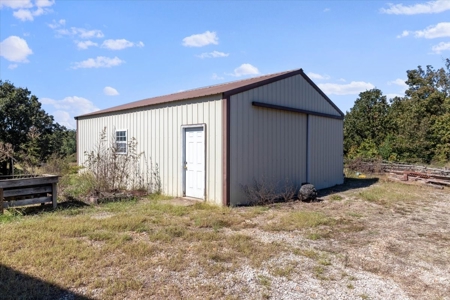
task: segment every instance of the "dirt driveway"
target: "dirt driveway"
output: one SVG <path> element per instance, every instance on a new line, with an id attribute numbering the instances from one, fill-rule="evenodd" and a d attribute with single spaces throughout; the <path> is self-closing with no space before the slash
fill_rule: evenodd
<path id="1" fill-rule="evenodd" d="M 337 221 L 332 225 L 288 232 L 269 232 L 255 228 L 244 230 L 247 234 L 266 243 L 278 242 L 303 250 L 303 256 L 281 255 L 268 264 L 263 273 L 271 283 L 264 295 L 274 299 L 450 299 L 450 195 L 448 190 L 437 190 L 429 187 L 405 185 L 391 182 L 383 176 L 379 179 L 349 180 L 346 185 L 321 192 L 323 201 L 318 203 L 296 203 L 279 205 L 266 215 L 260 216 L 259 225 L 264 222 L 276 222 L 277 216 L 282 212 L 311 210 L 323 213 Z M 258 290 L 258 274 L 262 272 L 244 267 L 241 281 L 247 276 L 248 288 Z M 288 276 L 273 276 L 272 268 L 286 268 L 295 266 Z"/>

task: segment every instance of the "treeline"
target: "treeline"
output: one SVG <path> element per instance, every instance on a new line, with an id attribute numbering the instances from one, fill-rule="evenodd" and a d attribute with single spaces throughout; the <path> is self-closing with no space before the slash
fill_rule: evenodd
<path id="1" fill-rule="evenodd" d="M 32 95 L 28 89 L 24 88 L 16 87 L 11 83 L 7 81 L 4 82 L 0 80 L 0 169 L 4 168 L 6 161 L 12 158 L 17 162 L 21 161 L 36 165 L 45 162 L 50 156 L 65 157 L 73 155 L 76 151 L 76 134 L 75 130 L 70 130 L 63 126 L 55 122 L 53 116 L 49 115 L 41 108 L 41 104 L 36 96 Z"/>
<path id="2" fill-rule="evenodd" d="M 353 107 L 345 116 L 344 123 L 344 153 L 347 158 L 381 158 L 386 160 L 416 163 L 445 163 L 450 160 L 450 60 L 446 58 L 444 67 L 436 70 L 431 66 L 427 66 L 424 70 L 420 65 L 417 69 L 407 71 L 407 78 L 406 83 L 408 87 L 403 97 L 396 97 L 388 101 L 379 89 L 373 89 L 360 93 Z"/>

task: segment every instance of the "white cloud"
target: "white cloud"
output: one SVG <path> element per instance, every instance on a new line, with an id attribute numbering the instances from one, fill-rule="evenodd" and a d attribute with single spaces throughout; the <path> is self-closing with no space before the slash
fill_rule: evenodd
<path id="1" fill-rule="evenodd" d="M 319 87 L 325 94 L 330 95 L 334 94 L 335 95 L 349 95 L 358 94 L 363 91 L 372 89 L 375 87 L 373 84 L 361 81 L 357 82 L 353 81 L 351 83 L 347 84 L 342 84 L 328 83 L 318 84 Z"/>
<path id="2" fill-rule="evenodd" d="M 135 44 L 125 39 L 120 39 L 112 40 L 114 39 L 109 39 L 104 41 L 101 47 L 104 48 L 106 48 L 112 50 L 121 50 L 129 47 L 133 47 Z"/>
<path id="3" fill-rule="evenodd" d="M 83 28 L 71 27 L 70 30 L 65 28 L 60 28 L 61 26 L 54 22 L 55 23 L 49 24 L 49 27 L 55 29 L 56 33 L 60 35 L 76 36 L 83 39 L 98 38 L 103 38 L 104 36 L 103 32 L 100 30 L 95 30 L 97 29 L 90 30 Z M 66 24 L 64 20 L 64 24 L 60 24 L 62 25 Z"/>
<path id="4" fill-rule="evenodd" d="M 208 53 L 203 53 L 196 56 L 203 59 L 204 58 L 213 58 L 224 57 L 228 57 L 229 55 L 229 53 L 226 53 L 217 51 L 213 51 Z"/>
<path id="5" fill-rule="evenodd" d="M 14 62 L 28 62 L 27 56 L 33 54 L 33 52 L 28 46 L 27 42 L 23 39 L 19 37 L 15 36 L 11 36 L 0 42 L 0 56 L 2 56 L 9 61 Z"/>
<path id="6" fill-rule="evenodd" d="M 442 37 L 449 37 L 450 35 L 450 22 L 442 22 L 434 26 L 430 26 L 423 30 L 414 32 L 415 37 L 419 38 L 423 38 L 430 39 Z"/>
<path id="7" fill-rule="evenodd" d="M 450 42 L 448 42 L 446 43 L 442 42 L 438 44 L 433 46 L 432 49 L 433 52 L 437 54 L 439 54 L 443 51 L 445 51 L 450 50 Z"/>
<path id="8" fill-rule="evenodd" d="M 56 32 L 58 37 L 64 35 L 72 35 L 72 34 L 69 30 L 64 28 L 65 29 L 58 29 L 54 31 Z"/>
<path id="9" fill-rule="evenodd" d="M 184 38 L 183 41 L 183 46 L 190 47 L 202 47 L 210 44 L 214 44 L 217 45 L 218 43 L 218 38 L 215 32 L 205 31 L 207 32 L 205 32 L 201 34 L 195 34 Z"/>
<path id="10" fill-rule="evenodd" d="M 397 97 L 403 97 L 406 90 L 407 90 L 408 86 L 405 81 L 406 80 L 398 78 L 394 80 L 386 83 L 389 85 L 394 85 L 400 87 L 400 89 L 396 90 L 399 92 L 395 93 L 386 94 L 386 96 L 390 99 Z"/>
<path id="11" fill-rule="evenodd" d="M 0 0 L 0 9 L 4 7 L 10 8 L 14 10 L 13 16 L 22 21 L 33 21 L 35 17 L 47 13 L 51 11 L 48 7 L 52 6 L 56 2 L 53 0 L 35 0 L 34 6 L 31 0 Z"/>
<path id="12" fill-rule="evenodd" d="M 450 9 L 450 1 L 446 0 L 436 0 L 432 1 L 406 6 L 402 4 L 388 4 L 389 8 L 383 8 L 379 11 L 382 13 L 400 15 L 428 14 L 437 13 L 443 12 Z"/>
<path id="13" fill-rule="evenodd" d="M 17 11 L 13 12 L 13 16 L 22 21 L 33 21 L 34 19 L 34 18 L 31 11 L 26 9 L 20 9 Z"/>
<path id="14" fill-rule="evenodd" d="M 396 85 L 406 89 L 408 86 L 405 82 L 405 80 L 398 78 L 396 79 L 388 82 L 388 85 Z"/>
<path id="15" fill-rule="evenodd" d="M 247 64 L 242 64 L 242 65 L 235 69 L 233 73 L 227 75 L 235 76 L 238 77 L 248 75 L 254 75 L 259 74 L 259 70 L 255 67 L 250 64 L 249 64 L 245 63 Z"/>
<path id="16" fill-rule="evenodd" d="M 321 80 L 327 80 L 331 78 L 330 76 L 325 74 L 325 75 L 318 74 L 316 73 L 310 72 L 306 75 L 312 79 Z"/>
<path id="17" fill-rule="evenodd" d="M 73 34 L 77 35 L 81 38 L 87 38 L 85 39 L 92 38 L 101 38 L 105 36 L 101 30 L 87 30 L 83 28 L 79 28 L 73 27 L 71 29 Z"/>
<path id="18" fill-rule="evenodd" d="M 324 12 L 328 12 L 332 10 L 330 8 L 326 8 L 322 11 Z"/>
<path id="19" fill-rule="evenodd" d="M 136 46 L 141 48 L 145 46 L 143 42 L 141 40 L 140 42 L 136 44 Z"/>
<path id="20" fill-rule="evenodd" d="M 19 66 L 16 64 L 10 64 L 8 67 L 8 69 L 13 70 L 17 68 Z"/>
<path id="21" fill-rule="evenodd" d="M 103 89 L 104 94 L 110 96 L 114 96 L 119 95 L 119 94 L 117 90 L 111 87 L 108 86 Z"/>
<path id="22" fill-rule="evenodd" d="M 388 99 L 392 99 L 396 97 L 404 97 L 404 94 L 393 93 L 389 93 L 385 95 L 387 98 Z"/>
<path id="23" fill-rule="evenodd" d="M 35 16 L 39 16 L 47 12 L 47 10 L 42 9 L 44 8 L 38 7 L 33 13 L 32 11 L 32 15 Z"/>
<path id="24" fill-rule="evenodd" d="M 51 113 L 53 116 L 55 121 L 61 125 L 65 126 L 67 128 L 72 129 L 76 129 L 76 121 L 74 120 L 74 116 L 71 116 L 68 111 L 56 110 Z"/>
<path id="25" fill-rule="evenodd" d="M 36 0 L 36 6 L 41 7 L 48 7 L 52 6 L 55 2 L 55 0 Z"/>
<path id="26" fill-rule="evenodd" d="M 409 36 L 410 32 L 406 30 L 405 30 L 401 33 L 403 34 L 397 35 L 397 38 L 401 38 L 404 37 Z"/>
<path id="27" fill-rule="evenodd" d="M 214 80 L 221 80 L 225 78 L 220 76 L 219 76 L 215 73 L 213 73 L 212 78 Z"/>
<path id="28" fill-rule="evenodd" d="M 82 41 L 76 42 L 77 44 L 78 49 L 80 49 L 85 50 L 89 48 L 89 47 L 98 46 L 98 44 L 89 40 L 87 41 Z"/>
<path id="29" fill-rule="evenodd" d="M 60 19 L 59 21 L 53 20 L 54 21 L 50 24 L 47 25 L 52 29 L 56 29 L 61 27 L 65 25 L 66 24 L 66 20 L 64 19 Z"/>
<path id="30" fill-rule="evenodd" d="M 64 126 L 71 128 L 76 128 L 76 123 L 73 117 L 80 115 L 85 114 L 99 110 L 92 102 L 87 99 L 80 97 L 75 96 L 71 97 L 67 97 L 62 100 L 56 100 L 48 98 L 43 98 L 39 99 L 42 104 L 53 108 L 56 111 L 50 112 L 55 118 L 55 121 Z"/>
<path id="31" fill-rule="evenodd" d="M 4 7 L 8 7 L 12 9 L 29 8 L 33 7 L 33 5 L 31 2 L 31 0 L 0 0 L 0 9 Z"/>
<path id="32" fill-rule="evenodd" d="M 111 58 L 100 56 L 99 56 L 94 59 L 93 57 L 84 61 L 74 63 L 72 68 L 74 69 L 85 68 L 107 68 L 120 65 L 121 64 L 125 62 L 117 57 Z"/>

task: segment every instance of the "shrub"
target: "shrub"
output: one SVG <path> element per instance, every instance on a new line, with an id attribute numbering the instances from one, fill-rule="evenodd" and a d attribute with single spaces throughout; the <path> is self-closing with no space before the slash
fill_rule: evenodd
<path id="1" fill-rule="evenodd" d="M 254 179 L 253 185 L 241 185 L 242 189 L 251 203 L 257 205 L 261 205 L 272 204 L 277 199 L 278 195 L 275 190 L 276 188 L 272 181 L 271 183 L 264 178 L 259 180 Z"/>
<path id="2" fill-rule="evenodd" d="M 286 178 L 281 188 L 277 188 L 280 184 L 273 181 L 270 181 L 263 177 L 258 180 L 254 179 L 252 185 L 240 185 L 245 194 L 247 198 L 252 204 L 257 205 L 264 205 L 271 204 L 277 201 L 281 201 L 288 202 L 294 200 L 297 190 L 296 186 L 287 179 Z"/>

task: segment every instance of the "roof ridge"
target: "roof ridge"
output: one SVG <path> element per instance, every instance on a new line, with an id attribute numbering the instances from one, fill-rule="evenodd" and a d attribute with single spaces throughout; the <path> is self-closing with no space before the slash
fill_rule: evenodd
<path id="1" fill-rule="evenodd" d="M 292 70 L 269 74 L 233 81 L 223 83 L 215 85 L 206 86 L 188 90 L 181 91 L 176 93 L 161 95 L 130 102 L 82 115 L 75 117 L 75 118 L 88 116 L 131 109 L 164 103 L 201 97 L 217 94 L 223 94 L 241 89 L 246 86 L 250 87 L 256 85 L 254 84 L 265 82 L 272 79 L 287 76 L 291 73 L 299 72 L 303 74 L 302 69 L 294 69 Z"/>
<path id="2" fill-rule="evenodd" d="M 270 73 L 254 77 L 253 77 L 242 79 L 231 81 L 226 82 L 212 85 L 209 85 L 201 87 L 191 89 L 183 90 L 178 92 L 161 95 L 143 99 L 142 100 L 168 96 L 170 95 L 174 95 L 187 92 L 196 91 L 204 89 L 217 87 L 224 86 L 241 82 L 258 79 L 260 78 L 272 76 L 276 76 L 284 74 L 295 71 L 300 70 L 301 69 L 293 69 L 291 70 L 274 73 Z"/>

